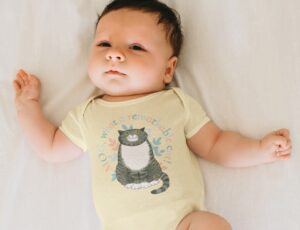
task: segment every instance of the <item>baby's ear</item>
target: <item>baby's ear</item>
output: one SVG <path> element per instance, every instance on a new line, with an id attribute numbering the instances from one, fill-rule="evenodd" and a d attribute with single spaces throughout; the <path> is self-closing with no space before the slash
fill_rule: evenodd
<path id="1" fill-rule="evenodd" d="M 175 70 L 177 63 L 178 58 L 176 56 L 172 56 L 168 61 L 164 77 L 164 79 L 163 79 L 165 84 L 167 84 L 171 82 L 172 81 Z"/>

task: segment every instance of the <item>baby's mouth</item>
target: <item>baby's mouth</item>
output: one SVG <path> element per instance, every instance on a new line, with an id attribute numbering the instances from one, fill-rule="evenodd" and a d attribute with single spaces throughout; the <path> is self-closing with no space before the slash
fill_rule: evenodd
<path id="1" fill-rule="evenodd" d="M 123 73 L 115 70 L 108 70 L 110 71 L 106 71 L 105 73 L 110 75 L 125 76 L 127 75 Z"/>

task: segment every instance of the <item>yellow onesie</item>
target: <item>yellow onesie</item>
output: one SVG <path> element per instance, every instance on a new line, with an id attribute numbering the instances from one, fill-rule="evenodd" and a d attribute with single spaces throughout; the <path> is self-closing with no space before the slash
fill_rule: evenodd
<path id="1" fill-rule="evenodd" d="M 97 97 L 91 98 L 70 112 L 60 126 L 60 130 L 73 142 L 88 153 L 91 161 L 92 187 L 94 204 L 101 221 L 103 230 L 174 230 L 182 218 L 189 213 L 196 210 L 204 210 L 204 186 L 196 156 L 190 152 L 185 140 L 191 137 L 210 120 L 199 104 L 190 97 L 185 94 L 178 88 L 172 88 L 134 99 L 121 102 L 109 102 Z"/>

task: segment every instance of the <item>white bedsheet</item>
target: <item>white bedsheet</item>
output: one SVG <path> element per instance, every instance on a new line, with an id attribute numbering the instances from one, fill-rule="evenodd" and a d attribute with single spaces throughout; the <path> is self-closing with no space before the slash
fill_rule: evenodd
<path id="1" fill-rule="evenodd" d="M 249 1 L 169 0 L 170 5 L 175 7 L 181 13 L 185 38 L 185 43 L 177 73 L 177 80 L 182 88 L 201 102 L 213 120 L 222 128 L 238 131 L 246 135 L 257 138 L 272 130 L 283 127 L 290 128 L 293 141 L 293 156 L 290 161 L 280 162 L 243 169 L 231 169 L 200 161 L 206 183 L 206 203 L 209 210 L 217 213 L 229 220 L 235 230 L 300 230 L 300 158 L 299 154 L 300 118 L 300 31 L 298 26 L 300 19 L 300 2 L 296 0 L 278 1 L 255 0 Z M 44 162 L 35 155 L 26 142 L 17 123 L 14 105 L 14 94 L 11 83 L 18 69 L 23 68 L 39 76 L 44 87 L 41 100 L 45 113 L 57 125 L 71 108 L 93 93 L 95 89 L 87 79 L 86 67 L 89 44 L 92 39 L 97 15 L 108 1 L 78 0 L 53 1 L 47 0 L 0 0 L 0 19 L 1 23 L 0 38 L 0 221 L 0 230 L 66 230 L 95 230 L 101 228 L 92 203 L 89 173 L 89 161 L 86 155 L 77 160 L 63 164 L 53 165 Z"/>

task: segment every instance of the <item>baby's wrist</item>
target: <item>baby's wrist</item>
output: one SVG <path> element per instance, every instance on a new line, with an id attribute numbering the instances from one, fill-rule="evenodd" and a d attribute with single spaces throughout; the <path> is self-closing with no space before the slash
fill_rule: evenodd
<path id="1" fill-rule="evenodd" d="M 24 100 L 16 99 L 15 102 L 17 113 L 21 113 L 21 112 L 30 110 L 37 106 L 39 106 L 39 100 L 35 99 L 26 99 Z"/>
<path id="2" fill-rule="evenodd" d="M 268 136 L 266 136 L 262 138 L 259 141 L 259 151 L 257 151 L 261 154 L 267 153 L 269 152 L 272 145 L 270 143 Z"/>
<path id="3" fill-rule="evenodd" d="M 264 147 L 263 146 L 263 139 L 257 139 L 253 140 L 253 151 L 258 154 L 262 154 L 260 153 L 262 152 Z"/>

